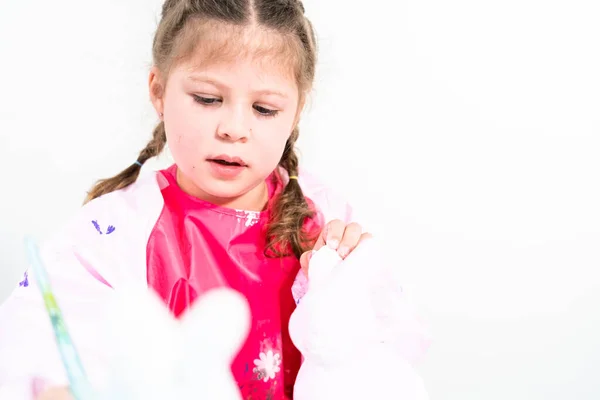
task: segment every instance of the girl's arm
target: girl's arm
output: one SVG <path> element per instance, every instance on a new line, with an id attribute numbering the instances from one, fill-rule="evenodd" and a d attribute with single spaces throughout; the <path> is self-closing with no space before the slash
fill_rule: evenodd
<path id="1" fill-rule="evenodd" d="M 67 385 L 67 379 L 56 344 L 53 330 L 43 302 L 41 293 L 33 276 L 26 272 L 22 281 L 0 308 L 0 399 L 29 399 L 46 386 Z M 95 370 L 97 365 L 101 365 L 103 345 L 98 334 L 103 329 L 103 321 L 106 317 L 105 306 L 114 290 L 90 273 L 82 264 L 77 251 L 71 248 L 72 244 L 59 238 L 44 246 L 41 253 L 58 305 L 62 311 L 66 324 L 88 374 L 95 378 L 99 378 Z"/>
<path id="2" fill-rule="evenodd" d="M 41 257 L 48 274 L 53 291 L 73 341 L 92 384 L 101 385 L 106 380 L 102 366 L 106 357 L 106 345 L 103 341 L 109 306 L 115 291 L 125 283 L 146 288 L 146 245 L 148 237 L 161 211 L 163 203 L 156 178 L 153 174 L 139 180 L 130 190 L 114 192 L 88 203 L 50 240 L 41 246 Z M 65 386 L 67 382 L 50 321 L 34 278 L 31 274 L 27 274 L 6 301 L 0 305 L 0 400 L 32 399 L 32 387 Z"/>
<path id="3" fill-rule="evenodd" d="M 381 378 L 397 371 L 406 381 L 400 385 L 406 398 L 411 400 L 426 398 L 421 382 L 409 366 L 414 366 L 423 356 L 430 344 L 430 336 L 427 328 L 420 319 L 401 283 L 403 266 L 398 263 L 394 249 L 389 249 L 384 245 L 366 246 L 359 244 L 355 250 L 362 254 L 359 259 L 353 258 L 352 268 L 360 267 L 352 275 L 342 274 L 337 276 L 340 285 L 334 298 L 320 297 L 316 301 L 317 309 L 308 304 L 304 314 L 311 312 L 325 312 L 339 319 L 338 312 L 358 309 L 368 303 L 369 315 L 374 315 L 377 322 L 370 334 L 369 341 L 378 343 L 387 363 L 394 368 L 387 368 L 382 364 L 372 368 L 371 372 L 377 370 L 379 374 L 369 374 L 370 380 L 365 374 L 362 378 L 353 377 L 352 373 L 346 373 L 345 379 L 360 381 L 360 385 L 367 393 L 370 388 L 381 386 Z M 354 222 L 362 226 L 363 230 L 374 235 L 376 244 L 391 243 L 380 236 L 386 233 L 378 227 L 366 213 L 360 213 L 334 193 L 310 178 L 304 179 L 300 175 L 300 182 L 303 186 L 303 191 L 315 204 L 322 214 L 325 223 L 337 218 L 347 224 Z M 337 388 L 327 386 L 317 393 L 312 390 L 316 384 L 313 380 L 308 378 L 310 366 L 305 366 L 304 372 L 298 375 L 305 377 L 296 381 L 298 398 L 311 398 L 312 395 L 327 398 L 328 393 L 337 398 Z M 293 295 L 297 303 L 301 304 L 309 286 L 308 278 L 300 271 L 292 289 Z M 328 343 L 336 346 L 345 341 L 331 338 L 343 339 L 344 333 L 319 332 L 322 336 L 319 344 Z M 346 327 L 350 330 L 364 318 L 370 319 L 365 314 L 355 313 Z M 347 346 L 358 354 L 365 354 L 362 350 L 355 347 L 359 344 L 355 342 Z M 324 355 L 335 350 L 327 346 L 319 349 Z M 329 371 L 329 377 L 323 382 L 331 382 L 334 378 L 333 371 Z M 361 304 L 352 303 L 359 298 L 363 300 Z M 297 323 L 301 324 L 302 317 L 298 316 Z M 337 298 L 349 300 L 337 302 Z M 352 386 L 354 390 L 359 390 L 358 386 Z M 303 330 L 298 324 L 295 329 Z M 318 318 L 313 315 L 309 320 Z M 402 366 L 408 366 L 401 372 Z M 343 393 L 351 393 L 338 389 Z M 337 285 L 329 286 L 328 290 Z"/>

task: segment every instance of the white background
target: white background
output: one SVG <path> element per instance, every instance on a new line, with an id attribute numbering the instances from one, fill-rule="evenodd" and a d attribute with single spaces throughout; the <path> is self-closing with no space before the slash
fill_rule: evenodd
<path id="1" fill-rule="evenodd" d="M 600 279 L 597 271 L 600 265 L 600 9 L 597 1 L 372 0 L 368 1 L 312 0 L 304 2 L 319 35 L 321 51 L 318 83 L 302 124 L 302 162 L 374 214 L 385 227 L 385 239 L 393 246 L 403 278 L 433 331 L 435 342 L 421 368 L 433 400 L 557 399 L 600 399 Z M 42 238 L 78 208 L 94 180 L 112 175 L 131 163 L 147 140 L 156 120 L 146 95 L 151 43 L 161 0 L 54 0 L 0 0 L 0 170 L 2 174 L 0 220 L 0 300 L 4 299 L 20 279 L 25 266 L 22 238 L 26 232 Z"/>

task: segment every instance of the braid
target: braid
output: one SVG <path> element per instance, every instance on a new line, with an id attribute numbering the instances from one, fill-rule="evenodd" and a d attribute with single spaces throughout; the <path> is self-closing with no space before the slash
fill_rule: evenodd
<path id="1" fill-rule="evenodd" d="M 297 179 L 290 179 L 283 191 L 278 196 L 273 204 L 269 224 L 267 230 L 267 254 L 277 257 L 288 256 L 290 249 L 294 256 L 298 258 L 313 246 L 315 239 L 302 229 L 307 218 L 312 218 L 314 214 L 305 198 Z M 298 158 L 294 147 L 300 131 L 296 127 L 287 142 L 285 149 L 279 164 L 293 177 L 298 175 Z"/>
<path id="2" fill-rule="evenodd" d="M 317 47 L 314 29 L 305 14 L 305 8 L 302 0 L 164 0 L 160 21 L 153 39 L 152 50 L 153 64 L 165 79 L 178 63 L 191 59 L 195 51 L 205 39 L 209 42 L 214 41 L 216 36 L 214 23 L 221 23 L 236 28 L 244 28 L 253 24 L 280 33 L 286 44 L 281 49 L 286 58 L 294 68 L 296 81 L 303 96 L 310 91 L 314 81 L 317 58 Z M 298 257 L 315 243 L 306 230 L 306 222 L 313 217 L 313 212 L 296 178 L 291 180 L 273 201 L 270 220 L 267 229 L 267 243 L 266 254 L 280 257 L 291 253 Z M 166 143 L 165 127 L 162 121 L 155 129 L 151 140 L 139 154 L 136 162 L 114 177 L 98 181 L 89 192 L 85 202 L 116 190 L 122 189 L 134 183 L 139 175 L 142 164 L 161 153 Z M 289 138 L 279 164 L 291 177 L 298 176 L 298 157 L 294 148 L 300 132 L 295 128 Z M 215 53 L 204 54 L 204 58 L 221 57 L 223 50 L 219 47 Z M 239 50 L 234 47 L 235 55 Z"/>
<path id="3" fill-rule="evenodd" d="M 166 143 L 166 135 L 163 121 L 154 129 L 152 138 L 143 150 L 138 154 L 137 162 L 129 166 L 114 177 L 109 178 L 98 181 L 89 192 L 83 204 L 103 195 L 126 187 L 134 183 L 139 175 L 142 165 L 151 158 L 159 155 L 162 151 Z"/>

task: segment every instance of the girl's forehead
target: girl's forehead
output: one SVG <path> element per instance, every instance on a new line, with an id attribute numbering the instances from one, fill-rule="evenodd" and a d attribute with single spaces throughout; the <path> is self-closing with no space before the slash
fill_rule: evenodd
<path id="1" fill-rule="evenodd" d="M 299 65 L 299 54 L 297 45 L 292 36 L 256 26 L 233 26 L 221 23 L 205 23 L 194 30 L 191 35 L 183 38 L 189 41 L 185 57 L 182 61 L 183 67 L 190 71 L 200 71 L 207 70 L 229 72 L 234 71 L 243 65 L 251 67 L 265 77 L 273 77 L 279 80 L 291 80 L 296 83 L 297 70 Z"/>

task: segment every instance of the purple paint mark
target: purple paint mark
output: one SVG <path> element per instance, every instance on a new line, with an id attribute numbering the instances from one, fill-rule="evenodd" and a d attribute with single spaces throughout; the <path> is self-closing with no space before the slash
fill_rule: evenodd
<path id="1" fill-rule="evenodd" d="M 94 221 L 91 221 L 96 230 L 100 235 L 104 234 L 99 224 L 96 220 L 92 220 Z M 110 225 L 109 225 L 105 233 L 108 235 L 114 232 L 116 229 L 114 226 Z"/>
<path id="2" fill-rule="evenodd" d="M 94 221 L 91 221 L 95 228 L 101 236 L 103 234 L 99 225 L 97 221 L 93 220 Z"/>
<path id="3" fill-rule="evenodd" d="M 24 274 L 24 279 L 19 284 L 20 287 L 28 287 L 29 285 L 28 277 L 28 273 L 27 270 Z"/>

